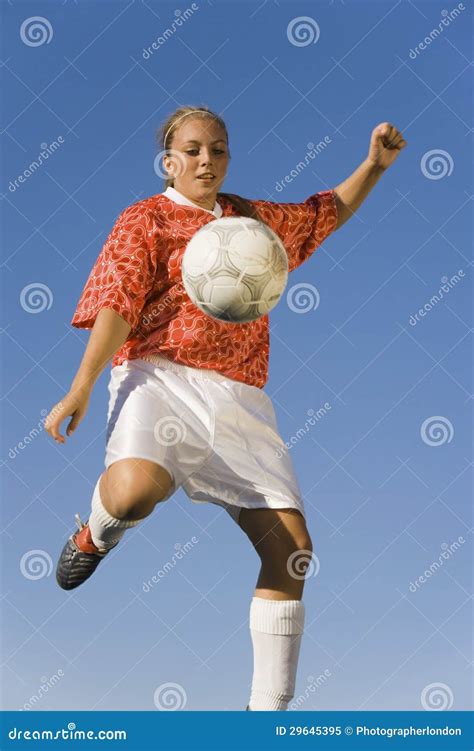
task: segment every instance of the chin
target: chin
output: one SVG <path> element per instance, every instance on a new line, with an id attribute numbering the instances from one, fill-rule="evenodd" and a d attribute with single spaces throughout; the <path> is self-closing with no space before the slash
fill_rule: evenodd
<path id="1" fill-rule="evenodd" d="M 211 187 L 210 186 L 206 186 L 204 185 L 200 186 L 199 194 L 203 196 L 215 196 L 219 189 L 219 187 L 217 183 Z"/>

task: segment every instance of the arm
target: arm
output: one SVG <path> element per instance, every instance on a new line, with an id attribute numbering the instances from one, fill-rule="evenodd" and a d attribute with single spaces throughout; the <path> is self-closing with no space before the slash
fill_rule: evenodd
<path id="1" fill-rule="evenodd" d="M 102 308 L 98 313 L 90 335 L 88 343 L 80 365 L 71 385 L 69 392 L 53 407 L 45 421 L 45 429 L 57 442 L 64 443 L 65 439 L 59 431 L 62 421 L 69 416 L 73 416 L 66 430 L 68 437 L 78 425 L 86 413 L 89 401 L 94 384 L 109 361 L 126 340 L 131 329 L 130 325 L 118 314 L 110 308 Z"/>
<path id="2" fill-rule="evenodd" d="M 115 353 L 127 339 L 131 327 L 123 318 L 110 308 L 102 308 L 99 312 L 93 327 L 80 365 L 70 387 L 70 393 L 85 390 L 90 391 L 103 370 Z"/>
<path id="3" fill-rule="evenodd" d="M 370 143 L 368 156 L 348 178 L 334 189 L 338 214 L 337 229 L 349 219 L 358 209 L 387 168 L 393 164 L 402 149 L 406 146 L 406 142 L 401 133 L 393 126 L 388 123 L 382 123 L 373 130 Z"/>
<path id="4" fill-rule="evenodd" d="M 131 331 L 138 326 L 145 300 L 153 285 L 156 273 L 159 227 L 154 211 L 148 208 L 145 202 L 139 202 L 127 208 L 120 214 L 94 265 L 81 295 L 71 322 L 74 326 L 92 330 L 82 361 L 66 396 L 55 406 L 46 419 L 45 429 L 56 440 L 63 443 L 64 439 L 58 429 L 64 417 L 73 416 L 66 430 L 69 436 L 85 415 L 94 383 L 111 358 L 129 337 Z"/>

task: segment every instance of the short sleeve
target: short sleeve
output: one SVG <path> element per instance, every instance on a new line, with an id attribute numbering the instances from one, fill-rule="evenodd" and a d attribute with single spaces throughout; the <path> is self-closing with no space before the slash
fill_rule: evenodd
<path id="1" fill-rule="evenodd" d="M 92 269 L 79 299 L 71 323 L 75 327 L 88 329 L 92 327 L 101 308 L 110 308 L 126 320 L 133 330 L 137 325 L 147 297 L 154 283 L 156 266 L 157 223 L 153 212 L 137 203 L 123 210 L 117 219 Z"/>
<path id="2" fill-rule="evenodd" d="M 278 203 L 256 200 L 249 201 L 257 210 L 262 219 L 281 239 L 287 251 L 290 272 L 298 267 L 309 258 L 312 254 L 335 229 L 337 225 L 337 208 L 335 192 L 331 190 L 317 192 L 301 203 Z"/>

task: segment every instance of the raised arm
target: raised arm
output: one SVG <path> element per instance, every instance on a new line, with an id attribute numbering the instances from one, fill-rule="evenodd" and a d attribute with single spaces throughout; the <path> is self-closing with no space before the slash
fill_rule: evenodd
<path id="1" fill-rule="evenodd" d="M 337 229 L 351 217 L 361 205 L 386 169 L 392 165 L 398 157 L 401 151 L 407 144 L 400 131 L 394 126 L 386 122 L 378 125 L 372 132 L 368 155 L 355 171 L 343 182 L 334 189 L 338 213 Z"/>

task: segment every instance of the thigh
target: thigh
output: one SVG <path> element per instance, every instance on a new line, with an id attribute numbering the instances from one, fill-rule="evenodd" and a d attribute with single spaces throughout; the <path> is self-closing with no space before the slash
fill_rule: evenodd
<path id="1" fill-rule="evenodd" d="M 203 461 L 209 451 L 209 417 L 204 395 L 197 389 L 191 380 L 172 371 L 164 370 L 142 360 L 132 360 L 113 368 L 109 385 L 110 397 L 108 414 L 105 464 L 107 468 L 120 460 L 135 459 L 148 460 L 167 470 L 173 479 L 175 491 L 183 482 Z"/>
<path id="2" fill-rule="evenodd" d="M 304 511 L 301 493 L 291 458 L 279 433 L 275 412 L 270 399 L 262 390 L 237 382 L 232 383 L 228 380 L 221 382 L 208 382 L 207 387 L 214 403 L 216 418 L 213 444 L 211 454 L 199 470 L 193 473 L 182 486 L 191 501 L 206 501 L 235 507 L 284 509 L 290 507 Z"/>

